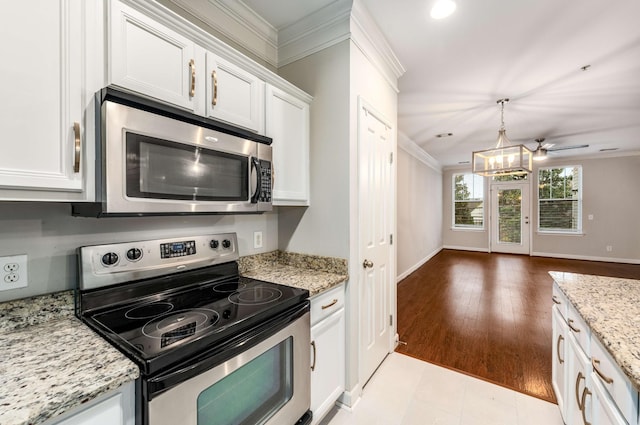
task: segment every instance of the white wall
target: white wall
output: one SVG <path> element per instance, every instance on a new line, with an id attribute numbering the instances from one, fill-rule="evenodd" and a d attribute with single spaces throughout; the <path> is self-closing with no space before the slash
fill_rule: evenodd
<path id="1" fill-rule="evenodd" d="M 534 169 L 531 175 L 531 207 L 532 255 L 576 259 L 630 263 L 640 263 L 640 225 L 637 220 L 640 209 L 640 199 L 637 195 L 640 178 L 640 155 L 591 158 L 555 159 L 550 158 L 543 163 L 534 163 Z M 538 214 L 537 208 L 538 196 L 536 185 L 538 168 L 552 166 L 562 167 L 581 164 L 583 176 L 583 208 L 582 213 L 583 235 L 563 235 L 543 234 L 537 232 Z M 455 231 L 451 229 L 452 175 L 457 172 L 469 172 L 469 169 L 446 169 L 443 174 L 443 241 L 445 248 L 450 248 L 489 251 L 489 236 L 487 231 Z M 605 250 L 608 244 L 614 248 L 610 253 Z M 588 220 L 588 215 L 593 215 L 594 220 Z M 488 204 L 484 210 L 489 211 Z"/>
<path id="2" fill-rule="evenodd" d="M 71 205 L 55 203 L 0 202 L 0 255 L 28 254 L 28 287 L 19 289 L 0 292 L 0 301 L 15 299 L 74 288 L 77 276 L 76 248 L 87 245 L 182 236 L 222 232 L 237 232 L 240 254 L 244 255 L 277 250 L 278 213 L 255 215 L 110 218 L 87 218 L 71 217 Z M 253 250 L 253 234 L 255 230 L 263 232 L 263 249 Z"/>
<path id="3" fill-rule="evenodd" d="M 349 40 L 320 51 L 281 68 L 279 74 L 314 97 L 310 110 L 310 144 L 311 192 L 310 207 L 281 207 L 279 217 L 279 246 L 281 250 L 343 258 L 349 258 L 349 159 L 350 151 L 349 128 Z"/>
<path id="4" fill-rule="evenodd" d="M 442 184 L 442 171 L 428 155 L 420 153 L 419 148 L 405 136 L 401 135 L 399 139 L 397 161 L 397 269 L 398 281 L 409 275 L 441 250 L 443 245 L 442 236 L 442 213 L 443 209 Z"/>
<path id="5" fill-rule="evenodd" d="M 560 159 L 549 159 L 543 163 L 535 163 L 533 177 L 537 178 L 537 167 L 582 165 L 583 208 L 582 212 L 583 236 L 575 236 L 539 234 L 535 232 L 538 220 L 537 208 L 538 196 L 537 190 L 532 191 L 533 255 L 607 261 L 640 263 L 640 224 L 639 220 L 640 202 L 638 186 L 640 179 L 640 155 L 635 156 L 566 160 Z M 610 253 L 605 250 L 608 244 L 614 248 Z M 593 215 L 593 220 L 588 220 L 588 215 Z"/>

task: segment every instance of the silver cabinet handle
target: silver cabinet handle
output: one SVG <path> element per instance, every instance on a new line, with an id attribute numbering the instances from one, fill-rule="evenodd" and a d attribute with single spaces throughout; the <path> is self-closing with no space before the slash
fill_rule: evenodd
<path id="1" fill-rule="evenodd" d="M 73 164 L 74 173 L 80 173 L 81 148 L 80 125 L 78 122 L 74 122 L 73 129 L 74 127 L 74 166 Z"/>
<path id="2" fill-rule="evenodd" d="M 585 387 L 582 393 L 581 402 L 582 405 L 581 408 L 583 423 L 585 425 L 591 425 L 591 423 L 587 421 L 586 416 L 586 396 L 589 395 L 593 395 L 587 387 Z"/>
<path id="3" fill-rule="evenodd" d="M 363 268 L 372 268 L 374 264 L 373 262 L 365 259 L 363 263 Z"/>
<path id="4" fill-rule="evenodd" d="M 189 62 L 190 74 L 190 78 L 191 82 L 190 87 L 190 97 L 194 97 L 195 95 L 196 76 L 195 73 L 195 62 L 192 58 Z"/>
<path id="5" fill-rule="evenodd" d="M 316 346 L 315 341 L 312 341 L 311 344 L 313 351 L 313 362 L 311 366 L 311 371 L 314 371 L 316 366 Z"/>
<path id="6" fill-rule="evenodd" d="M 604 382 L 608 384 L 612 384 L 614 380 L 611 378 L 604 375 L 602 371 L 598 368 L 598 365 L 600 365 L 600 360 L 595 359 L 597 358 L 592 358 L 592 365 L 593 369 L 597 374 Z"/>
<path id="7" fill-rule="evenodd" d="M 559 335 L 557 341 L 556 349 L 557 351 L 557 356 L 560 364 L 563 364 L 564 362 L 564 358 L 563 360 L 560 354 L 560 344 L 564 339 L 565 338 L 561 335 Z"/>
<path id="8" fill-rule="evenodd" d="M 560 302 L 554 294 L 552 297 L 552 301 L 556 304 L 562 304 L 561 301 Z"/>
<path id="9" fill-rule="evenodd" d="M 321 306 L 321 309 L 324 310 L 329 308 L 336 304 L 338 301 L 338 299 L 333 299 L 329 304 Z"/>
<path id="10" fill-rule="evenodd" d="M 211 74 L 212 82 L 212 106 L 216 106 L 217 104 L 218 85 L 217 74 L 215 70 L 213 70 Z"/>
<path id="11" fill-rule="evenodd" d="M 568 326 L 573 332 L 577 333 L 581 332 L 581 330 L 571 325 L 575 322 L 571 319 L 568 319 Z"/>
<path id="12" fill-rule="evenodd" d="M 586 383 L 585 375 L 584 377 L 581 372 L 579 372 L 577 376 L 575 387 L 575 391 L 576 401 L 579 408 L 581 411 L 583 408 L 581 401 L 579 388 L 581 379 L 582 381 L 584 378 Z M 584 392 L 583 395 L 584 397 Z"/>

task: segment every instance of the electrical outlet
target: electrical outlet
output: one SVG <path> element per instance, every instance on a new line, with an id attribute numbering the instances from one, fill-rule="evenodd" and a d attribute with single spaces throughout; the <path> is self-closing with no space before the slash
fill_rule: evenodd
<path id="1" fill-rule="evenodd" d="M 16 255 L 10 256 L 0 257 L 0 275 L 2 276 L 2 280 L 0 280 L 0 291 L 27 287 L 28 281 L 27 276 L 27 255 Z"/>
<path id="2" fill-rule="evenodd" d="M 262 248 L 263 246 L 263 235 L 261 231 L 255 231 L 254 234 L 254 249 Z"/>
<path id="3" fill-rule="evenodd" d="M 606 251 L 608 252 L 612 252 L 613 248 L 612 245 L 607 245 L 606 247 Z"/>

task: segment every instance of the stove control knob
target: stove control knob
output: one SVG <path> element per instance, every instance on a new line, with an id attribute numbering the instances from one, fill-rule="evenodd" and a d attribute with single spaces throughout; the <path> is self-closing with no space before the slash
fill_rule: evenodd
<path id="1" fill-rule="evenodd" d="M 106 266 L 111 266 L 115 265 L 118 261 L 119 258 L 117 254 L 113 252 L 110 252 L 103 255 L 101 260 L 103 265 Z"/>
<path id="2" fill-rule="evenodd" d="M 226 239 L 222 241 L 222 244 L 223 248 L 227 249 L 228 248 L 231 246 L 231 242 L 227 239 Z"/>
<path id="3" fill-rule="evenodd" d="M 136 248 L 132 248 L 127 251 L 126 255 L 128 260 L 133 261 L 138 261 L 142 256 L 142 252 L 140 249 Z"/>
<path id="4" fill-rule="evenodd" d="M 219 241 L 217 240 L 211 240 L 210 243 L 210 247 L 213 249 L 217 249 L 219 245 Z"/>

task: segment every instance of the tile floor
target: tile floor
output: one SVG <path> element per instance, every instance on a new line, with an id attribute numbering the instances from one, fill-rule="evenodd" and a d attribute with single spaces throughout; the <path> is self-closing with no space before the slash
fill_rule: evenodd
<path id="1" fill-rule="evenodd" d="M 394 352 L 390 354 L 364 388 L 362 398 L 351 411 L 335 408 L 322 420 L 321 425 L 501 425 L 563 425 L 557 405 L 535 398 Z"/>

